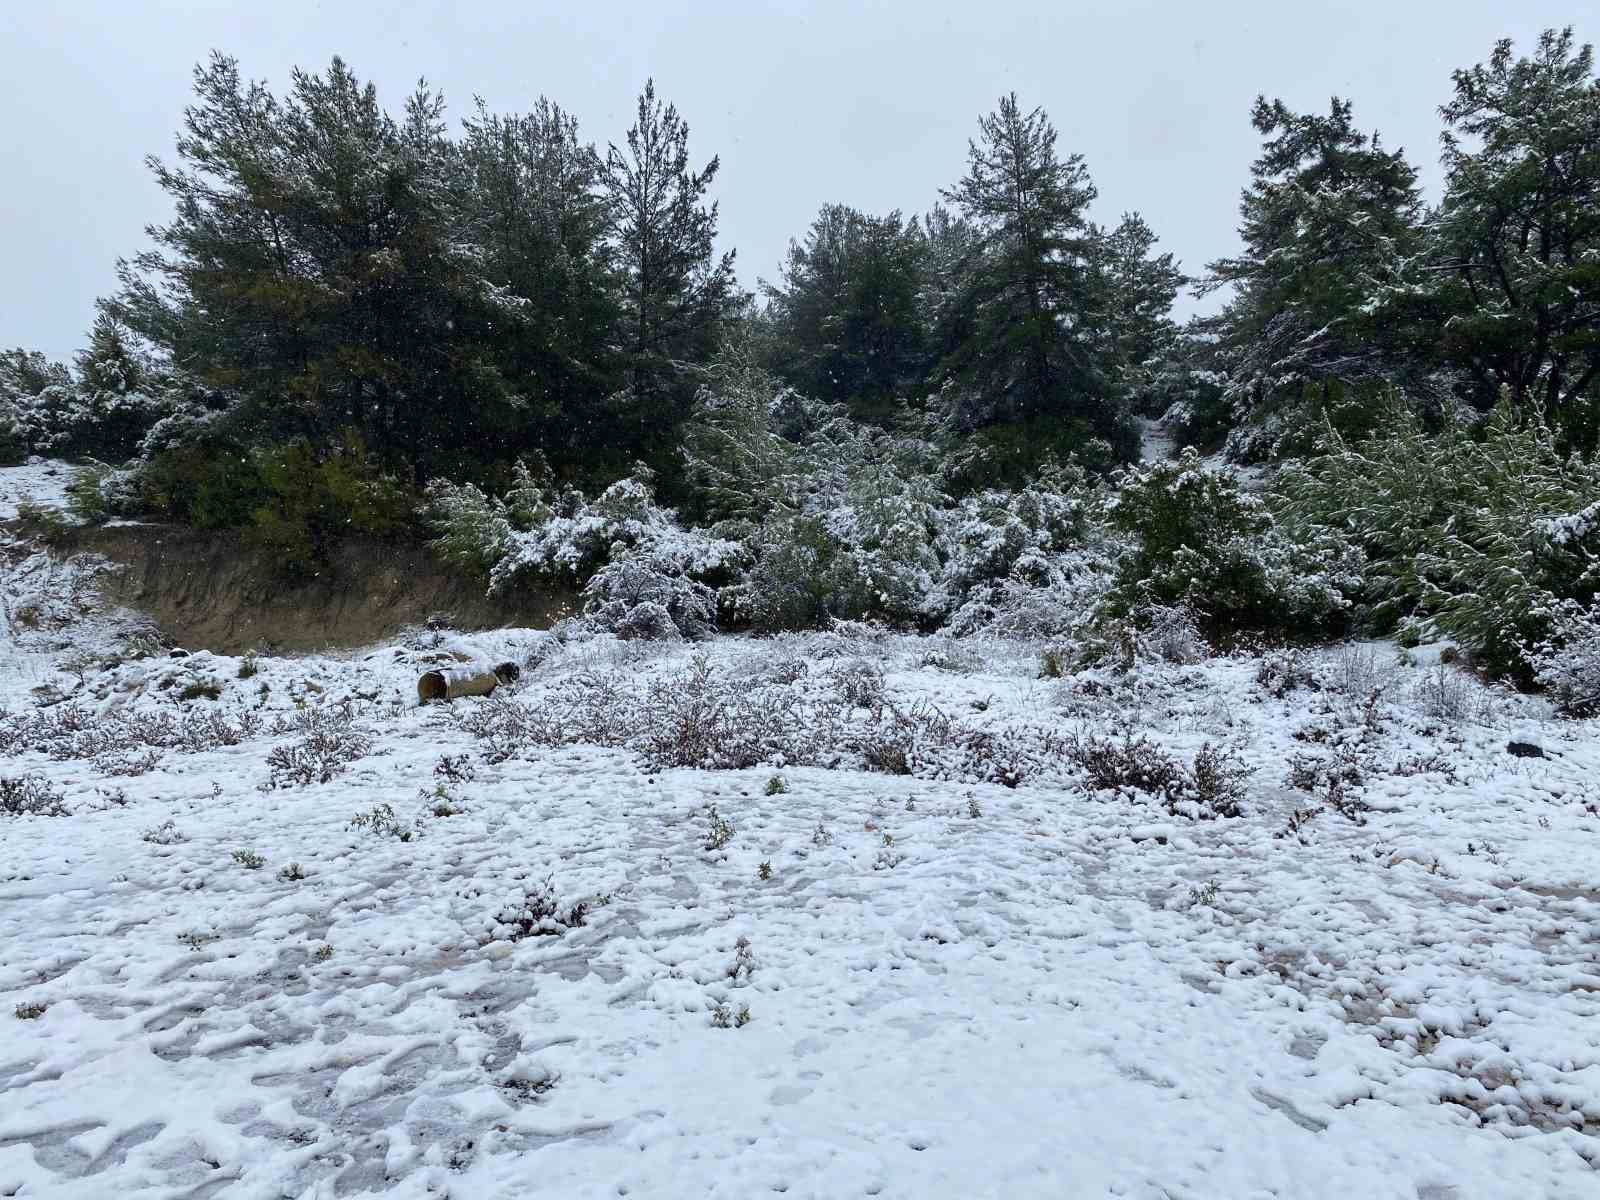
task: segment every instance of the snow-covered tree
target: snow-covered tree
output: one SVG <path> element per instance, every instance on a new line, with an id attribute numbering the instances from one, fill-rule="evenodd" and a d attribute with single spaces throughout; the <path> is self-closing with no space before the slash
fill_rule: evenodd
<path id="1" fill-rule="evenodd" d="M 1600 80 L 1595 77 L 1592 46 L 1576 46 L 1571 29 L 1545 31 L 1531 56 L 1515 58 L 1509 38 L 1497 43 L 1488 63 L 1454 72 L 1454 96 L 1441 110 L 1448 127 L 1444 136 L 1445 198 L 1436 218 L 1431 272 L 1417 289 L 1436 318 L 1438 346 L 1447 360 L 1461 364 L 1473 380 L 1467 395 L 1482 409 L 1493 403 L 1503 385 L 1519 406 L 1538 401 L 1551 421 L 1578 445 L 1592 452 L 1600 445 Z"/>
<path id="2" fill-rule="evenodd" d="M 971 223 L 973 238 L 958 291 L 946 310 L 939 376 L 948 383 L 942 394 L 953 428 L 966 433 L 1009 424 L 1032 430 L 1009 448 L 1032 465 L 1047 446 L 1062 449 L 1096 434 L 1116 438 L 1121 428 L 1112 401 L 1114 363 L 1103 348 L 1097 326 L 1108 301 L 1086 208 L 1097 194 L 1080 155 L 1057 156 L 1056 131 L 1041 108 L 1024 113 L 1013 93 L 1000 99 L 998 110 L 980 119 L 980 138 L 969 143 L 967 175 L 942 195 Z"/>
<path id="3" fill-rule="evenodd" d="M 658 99 L 651 80 L 638 98 L 635 124 L 627 131 L 624 148 L 612 143 L 605 156 L 602 183 L 608 197 L 610 234 L 623 279 L 621 340 L 626 361 L 629 393 L 621 401 L 621 417 L 647 442 L 660 440 L 675 426 L 681 406 L 694 389 L 686 377 L 686 365 L 708 360 L 738 303 L 733 252 L 715 253 L 718 206 L 705 197 L 720 168 L 715 156 L 698 171 L 691 169 L 688 148 L 689 128 L 674 106 Z"/>
<path id="4" fill-rule="evenodd" d="M 1294 113 L 1279 100 L 1256 99 L 1251 122 L 1265 140 L 1240 204 L 1242 253 L 1212 262 L 1199 290 L 1233 289 L 1223 312 L 1201 325 L 1215 337 L 1236 422 L 1243 426 L 1235 440 L 1235 453 L 1247 458 L 1278 452 L 1284 439 L 1302 438 L 1323 412 L 1363 433 L 1371 425 L 1365 408 L 1404 377 L 1406 362 L 1367 314 L 1370 299 L 1396 278 L 1418 248 L 1421 205 L 1415 170 L 1400 151 L 1386 151 L 1377 136 L 1357 129 L 1350 101 L 1333 97 L 1326 115 Z"/>

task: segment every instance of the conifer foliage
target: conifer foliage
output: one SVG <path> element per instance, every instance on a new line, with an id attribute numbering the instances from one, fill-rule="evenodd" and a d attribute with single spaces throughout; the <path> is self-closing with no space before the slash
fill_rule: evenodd
<path id="1" fill-rule="evenodd" d="M 965 265 L 965 277 L 952 306 L 951 323 L 961 336 L 947 332 L 941 371 L 950 384 L 950 417 L 958 429 L 975 430 L 1002 424 L 1023 424 L 1054 431 L 1064 427 L 1104 434 L 1120 433 L 1112 403 L 1115 388 L 1109 356 L 1099 347 L 1093 325 L 1106 306 L 1105 288 L 1095 263 L 1095 250 L 1086 210 L 1097 194 L 1081 156 L 1056 154 L 1057 133 L 1042 108 L 1024 112 L 1014 93 L 1002 98 L 996 111 L 979 120 L 979 138 L 969 143 L 967 174 L 943 196 L 971 222 L 976 235 Z"/>
<path id="2" fill-rule="evenodd" d="M 1454 73 L 1454 96 L 1443 106 L 1446 194 L 1438 215 L 1431 285 L 1423 291 L 1441 319 L 1441 350 L 1468 378 L 1465 396 L 1486 409 L 1506 386 L 1519 406 L 1536 401 L 1573 442 L 1594 453 L 1600 441 L 1600 235 L 1600 81 L 1595 78 L 1592 46 L 1577 47 L 1571 28 L 1545 31 L 1531 57 L 1515 58 L 1509 38 L 1497 44 L 1488 62 Z"/>
<path id="3" fill-rule="evenodd" d="M 1299 114 L 1264 97 L 1256 100 L 1250 119 L 1264 141 L 1240 206 L 1242 254 L 1210 263 L 1202 292 L 1229 286 L 1233 297 L 1220 315 L 1205 325 L 1218 339 L 1227 395 L 1241 429 L 1238 447 L 1246 457 L 1282 451 L 1281 439 L 1314 424 L 1322 412 L 1360 422 L 1359 408 L 1403 379 L 1406 364 L 1379 323 L 1370 320 L 1366 304 L 1376 290 L 1392 282 L 1419 247 L 1421 202 L 1416 173 L 1401 151 L 1384 150 L 1378 134 L 1365 134 L 1356 127 L 1351 101 L 1333 97 L 1326 114 Z"/>
<path id="4" fill-rule="evenodd" d="M 611 144 L 604 160 L 603 183 L 609 207 L 610 228 L 621 276 L 622 337 L 629 393 L 622 402 L 624 416 L 648 443 L 662 441 L 674 422 L 674 413 L 692 391 L 689 367 L 708 358 L 737 301 L 733 251 L 715 255 L 717 206 L 704 200 L 721 164 L 714 156 L 699 172 L 691 169 L 687 144 L 689 128 L 674 106 L 661 102 L 651 80 L 638 98 L 636 121 L 626 134 L 625 149 Z"/>

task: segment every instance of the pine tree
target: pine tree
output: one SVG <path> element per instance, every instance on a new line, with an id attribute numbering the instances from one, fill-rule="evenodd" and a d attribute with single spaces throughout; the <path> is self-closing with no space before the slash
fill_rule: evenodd
<path id="1" fill-rule="evenodd" d="M 514 401 L 484 351 L 481 338 L 505 303 L 475 272 L 470 256 L 453 236 L 453 148 L 444 136 L 442 98 L 419 86 L 398 122 L 380 106 L 374 86 L 361 83 L 337 57 L 323 75 L 295 71 L 289 95 L 281 102 L 260 83 L 243 83 L 236 60 L 218 54 L 195 72 L 196 102 L 187 108 L 175 166 L 149 159 L 157 181 L 176 203 L 172 222 L 149 229 L 157 247 L 122 265 L 123 288 L 107 310 L 211 386 L 232 389 L 246 400 L 245 416 L 265 435 L 331 445 L 340 429 L 355 429 L 384 458 L 422 472 L 473 439 L 493 407 Z"/>
<path id="2" fill-rule="evenodd" d="M 515 430 L 508 430 L 502 454 L 530 442 L 557 463 L 572 463 L 604 440 L 596 425 L 604 397 L 620 386 L 613 347 L 620 314 L 608 244 L 606 199 L 600 188 L 601 162 L 592 145 L 579 141 L 576 119 L 542 96 L 530 113 L 506 116 L 489 113 L 480 101 L 477 116 L 464 122 L 461 232 L 477 249 L 488 282 L 516 301 L 505 306 L 493 338 L 496 361 L 519 401 Z"/>
<path id="3" fill-rule="evenodd" d="M 609 200 L 610 231 L 623 280 L 621 333 L 630 391 L 623 414 L 635 446 L 661 445 L 685 408 L 692 389 L 688 368 L 709 359 L 725 322 L 737 308 L 733 251 L 715 255 L 717 205 L 704 200 L 721 164 L 715 156 L 699 172 L 691 171 L 687 145 L 689 129 L 674 106 L 658 100 L 651 80 L 637 100 L 637 119 L 626 135 L 626 151 L 613 143 L 606 153 L 602 181 Z"/>
<path id="4" fill-rule="evenodd" d="M 76 441 L 77 448 L 99 457 L 121 461 L 133 455 L 140 439 L 171 407 L 163 395 L 167 383 L 149 355 L 136 345 L 132 334 L 109 312 L 101 312 L 91 330 L 89 344 L 76 357 L 76 387 L 84 408 Z"/>
<path id="5" fill-rule="evenodd" d="M 0 353 L 0 465 L 11 465 L 24 460 L 29 453 L 55 448 L 41 422 L 41 415 L 73 404 L 76 394 L 70 370 L 66 365 L 50 360 L 40 352 L 16 348 Z"/>
<path id="6" fill-rule="evenodd" d="M 1454 72 L 1454 96 L 1440 111 L 1449 128 L 1443 137 L 1447 192 L 1436 220 L 1437 234 L 1428 299 L 1434 312 L 1436 340 L 1447 359 L 1462 365 L 1470 376 L 1469 398 L 1482 409 L 1494 403 L 1503 384 L 1519 406 L 1537 401 L 1575 444 L 1594 450 L 1600 443 L 1600 205 L 1600 79 L 1595 78 L 1592 46 L 1576 47 L 1571 29 L 1546 31 L 1531 57 L 1514 58 L 1510 39 L 1499 41 L 1488 63 Z"/>
<path id="7" fill-rule="evenodd" d="M 1106 288 L 1104 331 L 1109 339 L 1109 352 L 1118 369 L 1125 390 L 1139 391 L 1147 385 L 1149 373 L 1158 367 L 1157 357 L 1171 346 L 1178 332 L 1170 313 L 1174 301 L 1187 280 L 1177 266 L 1172 252 L 1156 254 L 1157 236 L 1138 213 L 1128 213 L 1113 230 L 1093 230 L 1098 263 Z"/>
<path id="8" fill-rule="evenodd" d="M 1238 418 L 1265 421 L 1274 437 L 1281 435 L 1287 409 L 1308 398 L 1322 409 L 1338 405 L 1349 390 L 1369 400 L 1404 378 L 1407 362 L 1369 315 L 1368 301 L 1396 280 L 1419 245 L 1420 200 L 1415 171 L 1400 152 L 1385 151 L 1376 133 L 1368 136 L 1355 127 L 1351 102 L 1333 97 L 1326 115 L 1293 113 L 1280 101 L 1256 100 L 1251 122 L 1265 140 L 1240 206 L 1243 254 L 1209 263 L 1201 294 L 1230 285 L 1235 293 L 1221 314 L 1203 327 L 1217 336 L 1228 376 L 1227 391 Z M 1311 428 L 1316 421 L 1292 415 L 1287 419 Z"/>
<path id="9" fill-rule="evenodd" d="M 943 376 L 950 386 L 952 424 L 967 431 L 1004 426 L 1030 427 L 1058 445 L 1119 431 L 1112 403 L 1111 363 L 1092 328 L 1107 302 L 1085 209 L 1096 194 L 1080 155 L 1059 159 L 1055 147 L 1057 134 L 1041 108 L 1024 114 L 1014 94 L 1001 98 L 997 111 L 980 119 L 980 139 L 969 143 L 968 174 L 944 195 L 971 224 L 975 237 L 963 267 L 963 286 L 945 314 Z M 1016 450 L 1034 456 L 1044 447 L 1039 436 L 1021 436 Z"/>
<path id="10" fill-rule="evenodd" d="M 791 242 L 779 286 L 766 286 L 781 346 L 775 366 L 781 378 L 804 393 L 826 401 L 847 404 L 855 418 L 886 425 L 892 421 L 897 403 L 926 375 L 926 332 L 919 304 L 926 241 L 916 217 L 907 221 L 898 210 L 878 218 L 843 205 L 825 205 L 802 242 Z"/>

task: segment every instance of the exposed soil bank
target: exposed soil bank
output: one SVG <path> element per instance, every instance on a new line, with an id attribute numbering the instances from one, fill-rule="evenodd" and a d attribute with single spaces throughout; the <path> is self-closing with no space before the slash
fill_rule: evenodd
<path id="1" fill-rule="evenodd" d="M 264 647 L 281 653 L 365 645 L 445 613 L 452 628 L 472 630 L 511 626 L 546 627 L 575 609 L 574 594 L 524 591 L 504 598 L 487 598 L 483 581 L 457 573 L 423 546 L 352 537 L 333 550 L 329 569 L 308 580 L 287 580 L 269 555 L 231 531 L 202 531 L 166 525 L 128 525 L 75 530 L 65 549 L 99 553 L 123 567 L 100 586 L 105 600 L 146 613 L 168 639 L 184 647 L 233 654 Z"/>

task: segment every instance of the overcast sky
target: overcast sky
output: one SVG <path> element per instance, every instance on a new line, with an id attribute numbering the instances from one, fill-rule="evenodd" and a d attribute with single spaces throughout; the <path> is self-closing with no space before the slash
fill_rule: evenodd
<path id="1" fill-rule="evenodd" d="M 497 111 L 521 111 L 543 93 L 577 115 L 586 140 L 620 141 L 647 75 L 688 120 L 696 160 L 720 154 L 721 240 L 736 249 L 743 283 L 774 277 L 785 249 L 825 202 L 842 201 L 870 211 L 924 211 L 963 171 L 967 138 L 1003 91 L 1046 109 L 1060 132 L 1059 149 L 1083 153 L 1100 195 L 1093 214 L 1104 223 L 1136 208 L 1191 271 L 1234 248 L 1237 198 L 1258 145 L 1247 112 L 1258 91 L 1301 109 L 1324 109 L 1331 93 L 1353 98 L 1358 122 L 1409 153 L 1434 195 L 1438 184 L 1436 107 L 1448 97 L 1450 70 L 1485 59 L 1501 35 L 1529 48 L 1542 28 L 1579 21 L 1579 40 L 1600 38 L 1600 12 L 1591 0 L 1369 0 L 1008 2 L 700 3 L 509 0 L 455 5 L 427 0 L 256 0 L 62 0 L 58 3 L 0 3 L 0 164 L 0 346 L 26 345 L 63 358 L 80 345 L 97 296 L 112 288 L 114 261 L 144 245 L 143 226 L 169 214 L 142 161 L 149 152 L 169 156 L 195 65 L 215 47 L 239 57 L 244 74 L 284 91 L 292 65 L 318 69 L 338 53 L 397 110 L 420 75 L 443 90 L 458 118 L 479 94 Z"/>

